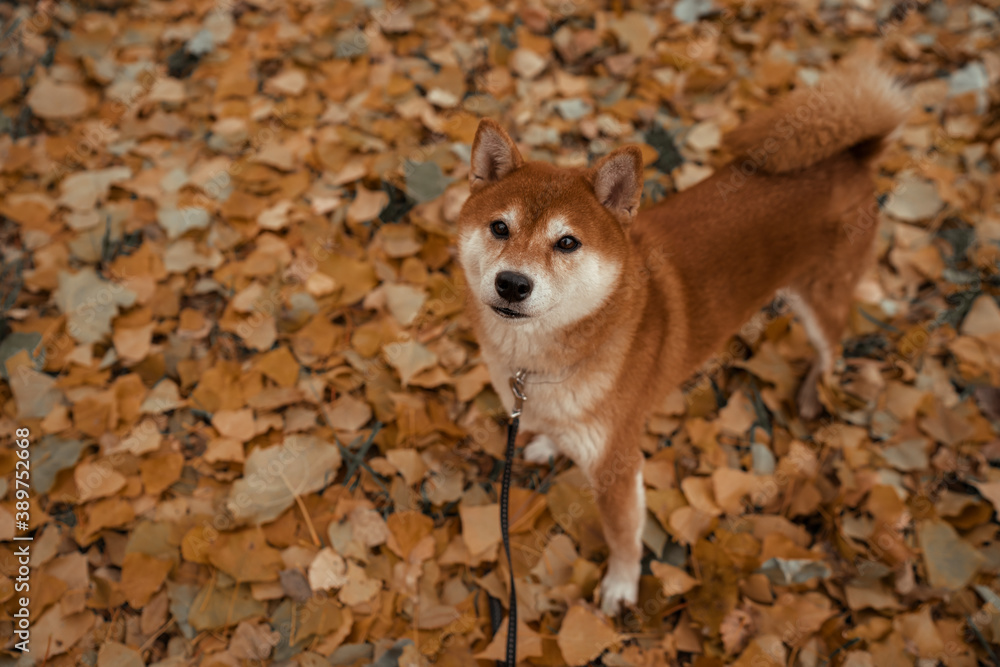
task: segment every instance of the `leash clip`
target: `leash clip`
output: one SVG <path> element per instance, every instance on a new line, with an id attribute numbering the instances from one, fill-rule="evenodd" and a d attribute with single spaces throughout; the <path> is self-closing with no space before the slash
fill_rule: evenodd
<path id="1" fill-rule="evenodd" d="M 510 377 L 509 383 L 514 397 L 514 403 L 510 418 L 515 419 L 521 415 L 524 401 L 528 398 L 524 392 L 524 380 L 527 373 L 526 369 L 517 369 L 514 375 Z"/>

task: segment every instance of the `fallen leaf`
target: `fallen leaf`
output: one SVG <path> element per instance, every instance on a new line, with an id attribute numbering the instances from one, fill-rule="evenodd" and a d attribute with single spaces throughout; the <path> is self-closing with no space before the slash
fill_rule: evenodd
<path id="1" fill-rule="evenodd" d="M 126 484 L 126 478 L 120 473 L 114 469 L 108 460 L 93 462 L 86 462 L 77 465 L 74 470 L 74 478 L 80 502 L 84 502 L 113 495 L 123 488 Z"/>
<path id="2" fill-rule="evenodd" d="M 145 326 L 130 328 L 119 327 L 113 332 L 112 341 L 119 356 L 124 362 L 137 363 L 145 359 L 151 350 L 153 333 L 156 326 L 153 322 Z"/>
<path id="3" fill-rule="evenodd" d="M 361 223 L 370 221 L 380 214 L 389 202 L 389 197 L 384 191 L 380 190 L 375 191 L 367 189 L 363 187 L 359 187 L 356 193 L 355 198 L 347 209 L 347 218 L 350 223 Z"/>
<path id="4" fill-rule="evenodd" d="M 341 556 L 329 548 L 323 548 L 316 556 L 310 565 L 308 578 L 310 587 L 315 591 L 332 589 L 342 587 L 348 582 L 347 569 L 347 564 Z"/>
<path id="5" fill-rule="evenodd" d="M 263 661 L 270 657 L 273 649 L 280 643 L 281 634 L 275 630 L 266 622 L 241 621 L 236 627 L 229 645 L 229 651 L 236 659 Z"/>
<path id="6" fill-rule="evenodd" d="M 36 116 L 46 119 L 65 119 L 79 116 L 86 112 L 88 105 L 86 92 L 78 84 L 60 83 L 48 78 L 42 78 L 31 89 L 26 98 L 26 102 Z"/>
<path id="7" fill-rule="evenodd" d="M 115 642 L 106 642 L 101 644 L 97 657 L 97 667 L 144 667 L 145 664 L 139 651 L 126 645 Z"/>
<path id="8" fill-rule="evenodd" d="M 130 606 L 134 609 L 142 609 L 162 586 L 173 565 L 170 560 L 156 558 L 147 554 L 136 552 L 126 554 L 122 567 L 121 588 Z"/>
<path id="9" fill-rule="evenodd" d="M 372 418 L 372 410 L 366 401 L 355 398 L 349 394 L 345 394 L 332 403 L 326 414 L 330 424 L 335 428 L 354 431 L 362 428 Z"/>
<path id="10" fill-rule="evenodd" d="M 263 532 L 258 529 L 248 529 L 232 533 L 222 534 L 215 540 L 208 554 L 211 564 L 232 577 L 238 582 L 274 581 L 278 579 L 278 573 L 282 566 L 280 552 L 266 544 Z"/>
<path id="11" fill-rule="evenodd" d="M 931 218 L 942 208 L 943 202 L 934 183 L 911 175 L 905 175 L 897 180 L 896 186 L 885 205 L 886 212 L 896 218 L 908 222 L 917 222 Z"/>
<path id="12" fill-rule="evenodd" d="M 212 424 L 221 436 L 241 442 L 247 442 L 256 435 L 253 410 L 247 409 L 239 410 L 219 410 L 212 417 Z"/>
<path id="13" fill-rule="evenodd" d="M 961 334 L 984 339 L 988 337 L 994 337 L 1000 333 L 1000 308 L 992 297 L 987 294 L 982 294 L 975 299 L 961 325 Z"/>
<path id="14" fill-rule="evenodd" d="M 501 539 L 499 520 L 500 516 L 498 504 L 490 504 L 470 507 L 463 504 L 459 504 L 459 513 L 462 523 L 462 535 L 470 554 L 474 555 L 483 553 L 497 546 Z"/>
<path id="15" fill-rule="evenodd" d="M 557 643 L 567 665 L 586 665 L 599 656 L 607 649 L 619 641 L 619 636 L 604 617 L 587 607 L 578 604 L 570 607 L 564 618 L 557 637 Z"/>
<path id="16" fill-rule="evenodd" d="M 253 450 L 246 459 L 242 477 L 234 482 L 226 506 L 240 522 L 267 523 L 275 519 L 295 502 L 295 497 L 315 492 L 335 476 L 341 462 L 339 450 L 333 445 L 324 442 L 314 435 L 288 435 L 282 444 Z"/>
<path id="17" fill-rule="evenodd" d="M 9 379 L 9 385 L 17 406 L 17 418 L 22 419 L 44 418 L 59 405 L 63 402 L 63 393 L 59 390 L 56 378 L 32 369 L 33 363 L 28 359 L 26 351 L 22 350 L 9 360 L 5 366 Z"/>
<path id="18" fill-rule="evenodd" d="M 528 658 L 544 656 L 541 636 L 519 618 L 517 624 L 517 642 L 515 650 L 516 661 L 520 662 Z M 477 660 L 489 660 L 501 662 L 506 659 L 506 650 L 507 630 L 509 623 L 509 618 L 505 617 L 501 622 L 488 646 L 481 652 L 472 656 Z"/>
<path id="19" fill-rule="evenodd" d="M 390 343 L 383 348 L 389 364 L 398 371 L 403 385 L 407 385 L 414 375 L 434 365 L 438 362 L 437 356 L 422 344 L 412 340 Z"/>
<path id="20" fill-rule="evenodd" d="M 984 558 L 978 550 L 960 538 L 954 528 L 946 522 L 934 519 L 917 522 L 916 529 L 918 540 L 921 548 L 929 582 L 932 586 L 952 590 L 961 589 L 969 583 L 984 562 Z"/>
<path id="21" fill-rule="evenodd" d="M 105 339 L 112 332 L 111 323 L 121 306 L 130 306 L 135 302 L 136 294 L 122 285 L 101 279 L 93 269 L 88 267 L 76 273 L 59 272 L 59 286 L 54 295 L 56 302 L 60 309 L 67 317 L 67 332 L 80 343 L 96 343 Z"/>
<path id="22" fill-rule="evenodd" d="M 698 581 L 687 574 L 684 570 L 662 562 L 652 561 L 650 565 L 652 571 L 655 576 L 660 579 L 663 585 L 663 593 L 668 596 L 681 595 L 689 591 L 698 585 Z"/>

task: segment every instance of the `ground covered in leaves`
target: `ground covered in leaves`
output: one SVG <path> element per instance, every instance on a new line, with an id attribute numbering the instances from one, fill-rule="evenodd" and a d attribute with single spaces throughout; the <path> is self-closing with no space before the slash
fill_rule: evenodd
<path id="1" fill-rule="evenodd" d="M 644 473 L 649 509 L 640 605 L 621 619 L 605 619 L 592 604 L 607 552 L 579 471 L 563 460 L 551 467 L 515 466 L 513 561 L 521 602 L 520 655 L 533 664 L 871 666 L 996 664 L 1000 640 L 1000 391 L 1000 122 L 1000 23 L 996 0 L 886 3 L 882 0 L 735 3 L 722 0 L 635 3 L 570 0 L 505 3 L 228 0 L 42 2 L 0 5 L 0 310 L 0 542 L 0 636 L 8 638 L 20 594 L 15 592 L 16 428 L 30 431 L 31 653 L 21 655 L 6 638 L 1 665 L 177 666 L 466 664 L 502 655 L 490 626 L 490 595 L 507 602 L 496 505 L 502 443 L 501 411 L 462 310 L 463 280 L 453 258 L 454 221 L 466 195 L 469 147 L 480 116 L 500 118 L 531 157 L 580 166 L 627 140 L 644 144 L 647 201 L 659 200 L 726 165 L 719 138 L 743 117 L 794 86 L 807 85 L 845 53 L 881 62 L 913 87 L 914 110 L 881 164 L 878 260 L 861 286 L 837 374 L 822 396 L 831 415 L 810 424 L 795 418 L 791 397 L 814 352 L 780 301 L 749 325 L 649 422 Z"/>

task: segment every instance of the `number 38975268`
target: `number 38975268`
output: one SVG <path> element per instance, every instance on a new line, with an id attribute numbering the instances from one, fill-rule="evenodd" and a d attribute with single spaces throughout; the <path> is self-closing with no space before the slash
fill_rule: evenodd
<path id="1" fill-rule="evenodd" d="M 30 463 L 29 459 L 30 453 L 28 448 L 30 443 L 29 439 L 30 433 L 28 428 L 20 428 L 15 431 L 17 449 L 16 450 L 18 459 L 15 466 L 16 470 L 15 477 L 15 499 L 16 521 L 27 521 L 29 505 L 28 498 Z"/>

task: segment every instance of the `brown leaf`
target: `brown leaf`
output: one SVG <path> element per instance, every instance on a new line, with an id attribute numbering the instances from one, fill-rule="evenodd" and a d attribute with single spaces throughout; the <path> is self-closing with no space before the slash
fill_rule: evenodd
<path id="1" fill-rule="evenodd" d="M 515 651 L 517 663 L 531 657 L 539 657 L 543 655 L 542 637 L 518 617 L 517 628 L 517 643 Z M 472 657 L 478 660 L 504 661 L 506 655 L 506 642 L 509 617 L 504 617 L 492 640 L 484 650 Z"/>
<path id="2" fill-rule="evenodd" d="M 698 585 L 698 581 L 689 575 L 683 570 L 663 562 L 653 561 L 649 564 L 654 575 L 662 581 L 664 594 L 668 596 L 681 595 L 689 591 Z"/>
<path id="3" fill-rule="evenodd" d="M 86 112 L 88 105 L 86 92 L 77 84 L 60 83 L 48 78 L 44 78 L 38 81 L 31 89 L 26 98 L 26 102 L 36 116 L 46 119 L 65 119 L 79 116 Z"/>
<path id="4" fill-rule="evenodd" d="M 584 665 L 595 659 L 619 640 L 619 636 L 606 618 L 586 606 L 578 604 L 571 607 L 564 618 L 556 641 L 567 665 Z"/>
<path id="5" fill-rule="evenodd" d="M 218 410 L 212 417 L 212 424 L 221 436 L 243 442 L 247 442 L 256 435 L 253 410 L 247 409 L 239 410 Z"/>
<path id="6" fill-rule="evenodd" d="M 101 645 L 97 658 L 97 667 L 144 667 L 145 664 L 139 651 L 126 645 L 115 642 L 106 642 Z"/>
<path id="7" fill-rule="evenodd" d="M 983 483 L 975 482 L 973 483 L 982 495 L 985 498 L 992 503 L 997 514 L 1000 516 L 1000 481 L 996 481 L 992 482 Z"/>
<path id="8" fill-rule="evenodd" d="M 755 630 L 751 616 L 741 609 L 737 608 L 732 610 L 724 619 L 720 627 L 720 633 L 726 653 L 735 655 L 741 652 Z"/>
<path id="9" fill-rule="evenodd" d="M 421 541 L 426 537 L 430 535 L 433 528 L 433 521 L 430 517 L 414 511 L 394 512 L 387 520 L 387 524 L 390 534 L 387 544 L 400 558 L 408 558 Z"/>
<path id="10" fill-rule="evenodd" d="M 155 323 L 150 323 L 144 326 L 132 328 L 117 328 L 112 335 L 112 340 L 120 358 L 125 362 L 137 363 L 146 358 L 150 351 L 152 343 L 152 336 L 155 329 Z"/>
<path id="11" fill-rule="evenodd" d="M 313 435 L 288 435 L 281 445 L 254 449 L 247 458 L 243 470 L 244 476 L 233 483 L 227 505 L 239 521 L 265 523 L 275 519 L 295 502 L 296 495 L 301 496 L 317 491 L 336 475 L 341 463 L 341 456 L 336 446 L 325 442 Z"/>
<path id="12" fill-rule="evenodd" d="M 372 410 L 368 403 L 354 397 L 349 394 L 345 394 L 332 403 L 326 413 L 330 423 L 335 428 L 353 431 L 362 428 L 372 418 Z"/>
<path id="13" fill-rule="evenodd" d="M 33 625 L 30 637 L 32 644 L 37 641 L 39 646 L 45 646 L 47 655 L 51 657 L 66 653 L 94 627 L 96 619 L 94 613 L 88 610 L 75 613 L 65 614 L 59 605 L 54 605 L 41 615 Z"/>
<path id="14" fill-rule="evenodd" d="M 1000 308 L 992 297 L 987 294 L 982 294 L 976 298 L 961 325 L 961 334 L 976 337 L 982 339 L 995 338 L 1000 332 Z"/>
<path id="15" fill-rule="evenodd" d="M 272 650 L 280 642 L 281 636 L 279 632 L 275 631 L 266 622 L 241 621 L 237 626 L 230 641 L 229 650 L 234 657 L 243 660 L 263 661 L 270 657 Z"/>
<path id="16" fill-rule="evenodd" d="M 78 464 L 74 470 L 74 477 L 80 501 L 84 502 L 113 495 L 125 486 L 126 482 L 125 477 L 114 469 L 109 461 L 104 461 L 85 462 Z"/>
<path id="17" fill-rule="evenodd" d="M 369 190 L 363 187 L 358 187 L 355 198 L 347 210 L 347 218 L 349 222 L 354 223 L 368 222 L 377 216 L 389 202 L 388 194 L 381 190 Z"/>
<path id="18" fill-rule="evenodd" d="M 496 547 L 501 539 L 499 505 L 491 504 L 470 507 L 463 503 L 458 506 L 462 524 L 462 536 L 471 555 L 481 554 Z"/>
<path id="19" fill-rule="evenodd" d="M 418 373 L 435 365 L 438 361 L 438 357 L 425 346 L 413 340 L 409 340 L 402 342 L 394 342 L 385 346 L 384 351 L 389 364 L 398 371 L 401 381 L 404 386 Z"/>
<path id="20" fill-rule="evenodd" d="M 129 604 L 134 609 L 142 609 L 163 584 L 172 567 L 172 561 L 157 558 L 143 553 L 134 552 L 126 554 L 122 568 L 121 588 Z"/>
<path id="21" fill-rule="evenodd" d="M 713 544 L 702 539 L 694 545 L 692 556 L 697 560 L 703 584 L 688 594 L 688 610 L 693 620 L 704 625 L 713 636 L 717 636 L 722 622 L 736 606 L 739 594 L 738 587 L 740 573 L 728 555 Z"/>
<path id="22" fill-rule="evenodd" d="M 974 547 L 962 539 L 951 525 L 944 521 L 933 519 L 916 522 L 916 529 L 918 540 L 921 548 L 929 582 L 932 586 L 949 590 L 959 590 L 968 584 L 985 561 L 983 555 Z"/>
<path id="23" fill-rule="evenodd" d="M 166 490 L 180 479 L 184 465 L 184 456 L 178 452 L 169 452 L 164 454 L 150 457 L 140 464 L 140 471 L 142 480 L 146 493 L 156 496 Z"/>
<path id="24" fill-rule="evenodd" d="M 309 568 L 309 584 L 313 591 L 326 590 L 343 587 L 348 582 L 347 569 L 347 564 L 342 557 L 331 548 L 325 548 L 316 555 Z"/>
<path id="25" fill-rule="evenodd" d="M 281 554 L 266 543 L 263 532 L 258 529 L 248 529 L 241 531 L 220 535 L 209 551 L 209 559 L 211 564 L 233 577 L 238 582 L 276 581 L 282 565 Z"/>

